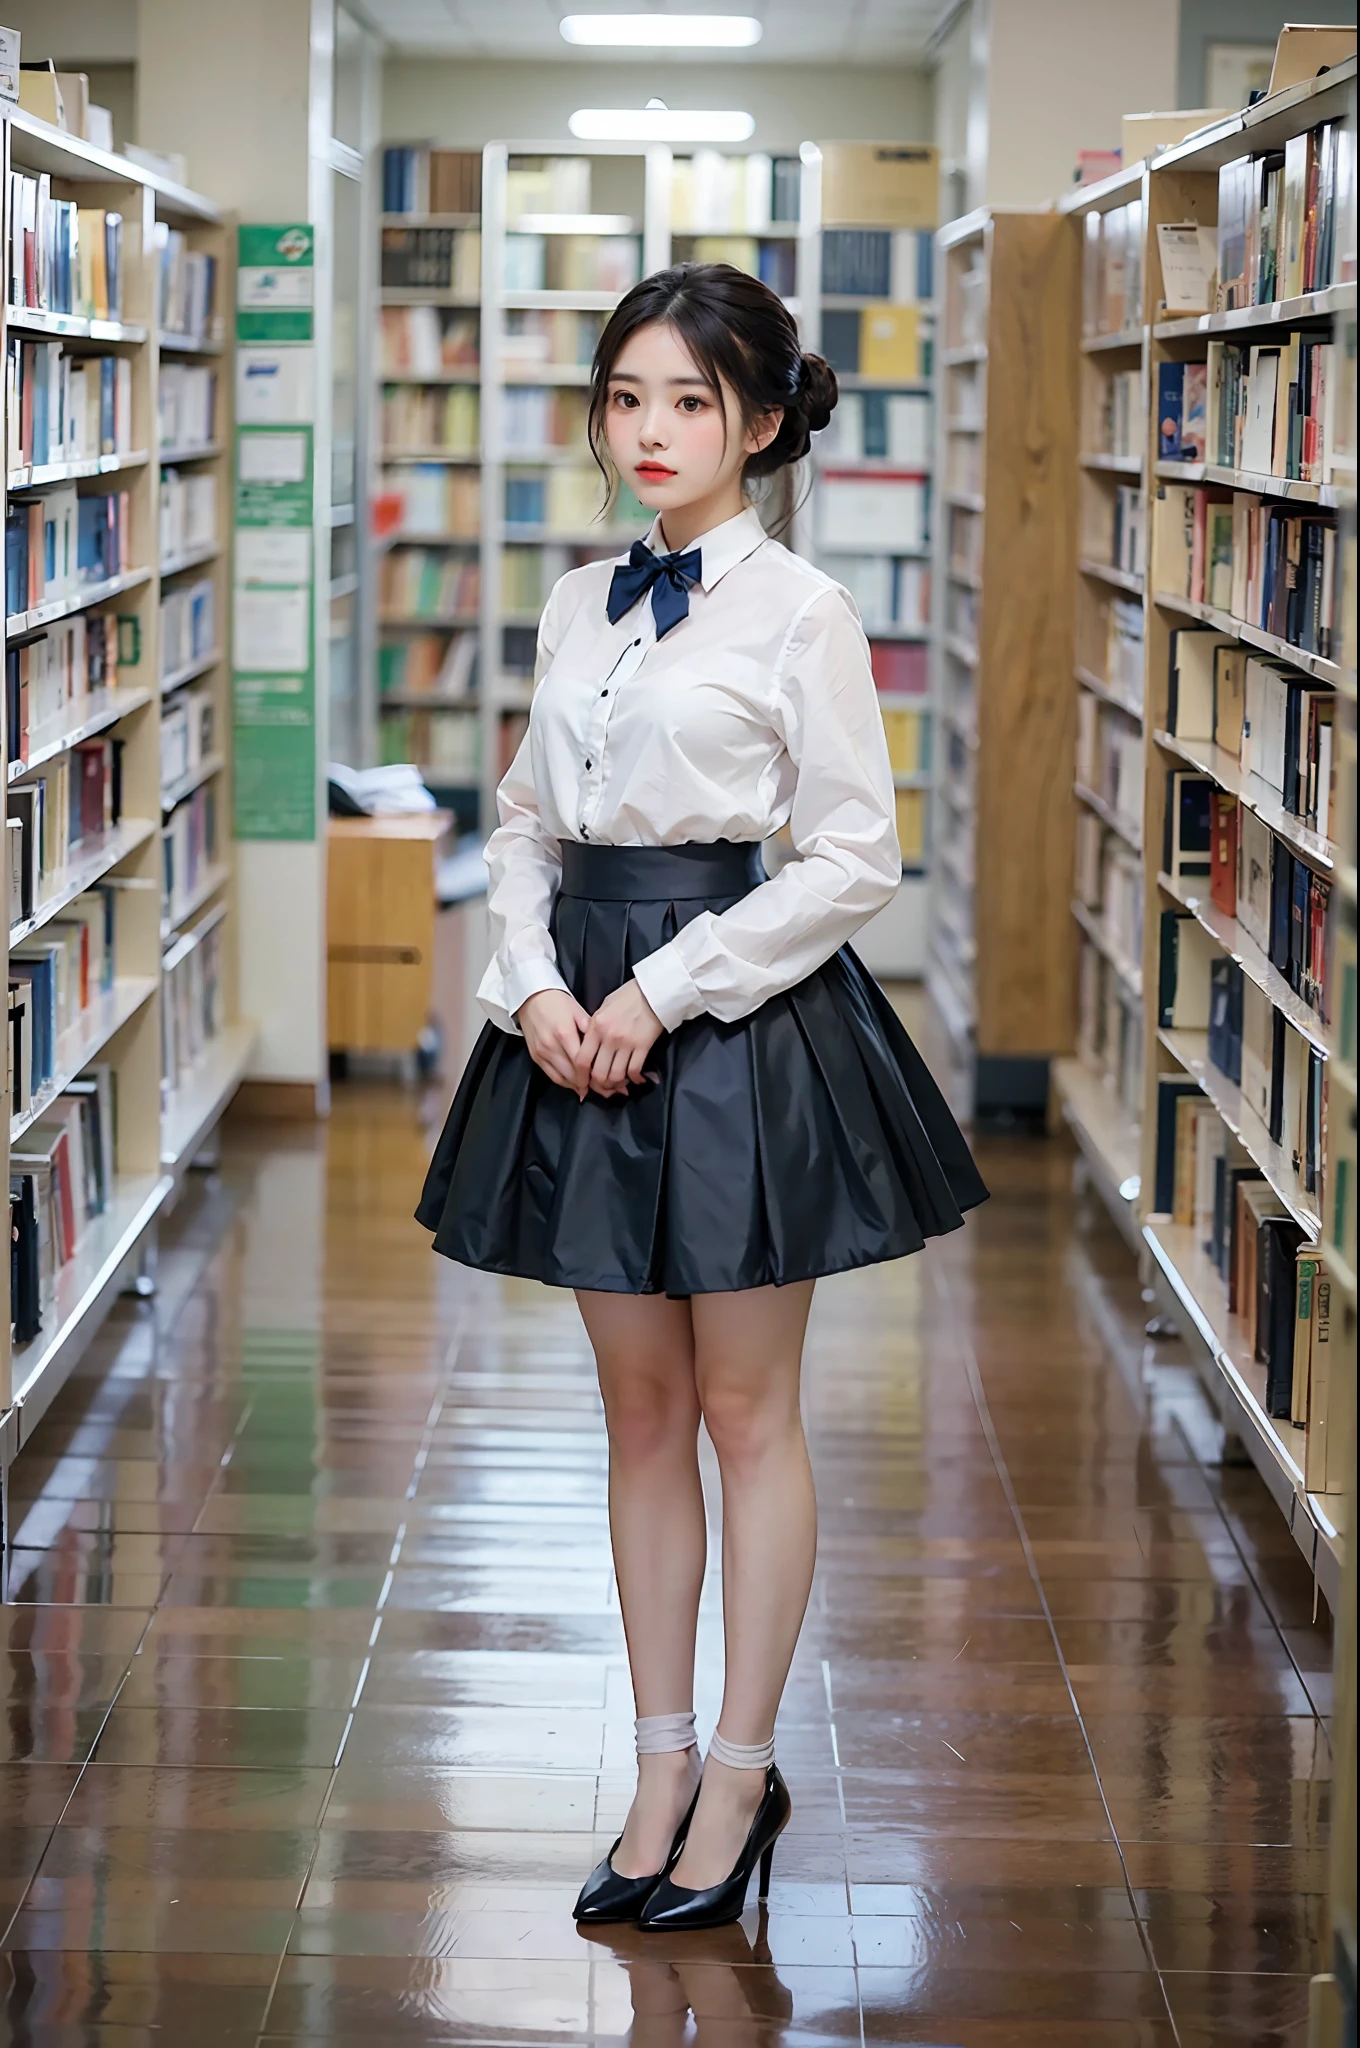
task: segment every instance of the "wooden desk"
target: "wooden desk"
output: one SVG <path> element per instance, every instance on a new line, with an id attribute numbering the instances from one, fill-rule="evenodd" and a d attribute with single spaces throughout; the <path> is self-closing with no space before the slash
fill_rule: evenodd
<path id="1" fill-rule="evenodd" d="M 337 1050 L 410 1054 L 430 1019 L 432 1001 L 437 859 L 453 820 L 446 812 L 395 817 L 331 818 L 328 822 L 328 1044 Z"/>

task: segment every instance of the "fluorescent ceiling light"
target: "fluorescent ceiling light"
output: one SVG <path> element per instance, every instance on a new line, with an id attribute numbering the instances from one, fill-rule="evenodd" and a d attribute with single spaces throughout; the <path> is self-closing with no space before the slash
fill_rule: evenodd
<path id="1" fill-rule="evenodd" d="M 629 235 L 637 233 L 637 224 L 632 217 L 621 215 L 554 213 L 525 213 L 511 225 L 509 231 L 536 234 L 604 235 L 608 236 Z"/>
<path id="2" fill-rule="evenodd" d="M 703 14 L 580 14 L 563 16 L 559 29 L 564 41 L 579 45 L 643 47 L 750 47 L 762 39 L 762 23 L 753 17 Z"/>
<path id="3" fill-rule="evenodd" d="M 572 135 L 578 139 L 607 141 L 736 142 L 748 140 L 755 130 L 754 116 L 744 111 L 694 111 L 663 108 L 619 109 L 579 109 L 570 116 L 568 125 Z"/>

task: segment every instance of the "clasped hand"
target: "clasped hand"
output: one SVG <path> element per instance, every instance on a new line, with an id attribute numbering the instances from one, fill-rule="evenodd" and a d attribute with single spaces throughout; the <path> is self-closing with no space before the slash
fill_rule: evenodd
<path id="1" fill-rule="evenodd" d="M 604 1097 L 626 1095 L 629 1084 L 643 1081 L 645 1059 L 663 1028 L 635 980 L 630 980 L 609 995 L 592 1017 L 566 990 L 546 989 L 527 999 L 515 1015 L 532 1058 L 552 1080 L 576 1093 L 582 1101 L 590 1090 Z"/>

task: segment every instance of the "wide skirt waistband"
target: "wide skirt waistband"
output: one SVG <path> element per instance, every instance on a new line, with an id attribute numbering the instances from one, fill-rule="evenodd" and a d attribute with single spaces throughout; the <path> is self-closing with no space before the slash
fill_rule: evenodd
<path id="1" fill-rule="evenodd" d="M 685 843 L 673 846 L 616 846 L 564 840 L 559 842 L 562 859 L 561 895 L 603 901 L 642 902 L 743 896 L 766 879 L 758 842 Z"/>

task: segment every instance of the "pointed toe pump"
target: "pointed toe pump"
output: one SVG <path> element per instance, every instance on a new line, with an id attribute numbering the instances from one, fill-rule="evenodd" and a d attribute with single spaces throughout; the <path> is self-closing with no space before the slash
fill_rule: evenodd
<path id="1" fill-rule="evenodd" d="M 584 1883 L 573 1909 L 573 1919 L 580 1925 L 602 1925 L 637 1922 L 648 1898 L 675 1863 L 682 1851 L 698 1794 L 698 1755 L 695 1737 L 695 1716 L 691 1714 L 641 1717 L 636 1722 L 638 1755 L 692 1749 L 695 1781 L 692 1795 L 677 1829 L 662 1870 L 637 1877 L 627 1877 L 614 1871 L 612 1860 L 622 1841 L 621 1834 Z"/>
<path id="2" fill-rule="evenodd" d="M 759 1899 L 768 1897 L 774 1846 L 791 1817 L 791 1799 L 781 1774 L 772 1761 L 767 1766 L 763 1794 L 740 1855 L 730 1875 L 716 1885 L 695 1892 L 676 1885 L 664 1871 L 641 1910 L 639 1926 L 650 1931 L 712 1928 L 738 1920 L 743 1912 L 750 1879 L 757 1863 L 760 1867 Z"/>

